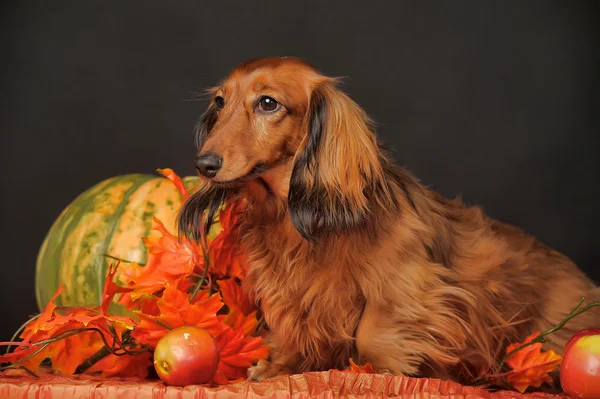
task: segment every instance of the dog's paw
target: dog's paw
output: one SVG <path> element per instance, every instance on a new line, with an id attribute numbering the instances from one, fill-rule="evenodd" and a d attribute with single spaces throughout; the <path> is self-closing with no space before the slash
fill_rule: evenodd
<path id="1" fill-rule="evenodd" d="M 260 359 L 256 365 L 249 368 L 247 375 L 247 379 L 251 381 L 258 382 L 274 377 L 288 374 L 287 368 L 281 365 L 270 363 L 268 360 Z"/>

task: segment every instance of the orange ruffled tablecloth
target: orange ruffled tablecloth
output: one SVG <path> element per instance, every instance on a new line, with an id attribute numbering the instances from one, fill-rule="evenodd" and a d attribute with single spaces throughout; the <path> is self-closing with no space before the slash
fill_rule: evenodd
<path id="1" fill-rule="evenodd" d="M 168 387 L 159 381 L 145 381 L 130 379 L 105 379 L 87 376 L 64 377 L 41 373 L 38 379 L 22 370 L 9 370 L 0 374 L 0 399 L 12 398 L 64 398 L 75 399 L 86 398 L 103 399 L 113 398 L 120 399 L 159 398 L 164 399 L 213 398 L 353 398 L 396 397 L 406 399 L 414 398 L 457 399 L 526 399 L 566 399 L 566 395 L 552 395 L 540 393 L 534 393 L 523 395 L 509 391 L 491 392 L 446 381 L 343 372 L 332 371 L 279 377 L 259 383 L 242 382 L 220 387 L 193 386 L 181 387 Z"/>

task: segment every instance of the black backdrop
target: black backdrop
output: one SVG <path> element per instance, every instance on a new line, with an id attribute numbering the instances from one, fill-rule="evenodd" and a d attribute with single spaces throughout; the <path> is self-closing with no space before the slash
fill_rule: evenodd
<path id="1" fill-rule="evenodd" d="M 481 204 L 493 217 L 519 225 L 572 258 L 594 278 L 600 281 L 600 241 L 596 227 L 600 222 L 598 187 L 599 151 L 598 77 L 600 50 L 594 26 L 599 20 L 589 1 L 520 1 L 398 2 L 298 1 L 291 3 L 280 1 L 143 1 L 4 2 L 0 28 L 2 45 L 0 130 L 2 134 L 0 175 L 2 180 L 0 283 L 0 341 L 7 338 L 36 309 L 33 289 L 35 256 L 44 236 L 59 212 L 82 191 L 106 177 L 133 172 L 153 173 L 157 167 L 173 167 L 180 175 L 193 174 L 192 127 L 206 103 L 192 100 L 195 92 L 212 85 L 243 59 L 269 55 L 293 55 L 303 57 L 329 75 L 347 76 L 346 90 L 378 121 L 381 138 L 391 144 L 398 159 L 431 186 L 447 196 L 461 195 L 470 203 Z"/>

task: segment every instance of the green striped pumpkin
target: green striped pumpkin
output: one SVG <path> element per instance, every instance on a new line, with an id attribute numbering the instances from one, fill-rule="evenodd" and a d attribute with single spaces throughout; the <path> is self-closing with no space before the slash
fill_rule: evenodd
<path id="1" fill-rule="evenodd" d="M 95 306 L 100 304 L 106 274 L 110 264 L 116 261 L 109 257 L 146 264 L 147 251 L 141 238 L 147 236 L 151 230 L 153 216 L 157 217 L 171 233 L 176 234 L 176 214 L 182 204 L 182 197 L 172 181 L 162 176 L 142 174 L 129 174 L 110 178 L 100 182 L 82 193 L 62 211 L 51 227 L 45 238 L 39 251 L 36 265 L 35 288 L 38 308 L 43 309 L 59 287 L 62 282 L 65 290 L 57 300 L 57 306 Z M 189 191 L 199 183 L 199 178 L 190 176 L 181 178 Z"/>

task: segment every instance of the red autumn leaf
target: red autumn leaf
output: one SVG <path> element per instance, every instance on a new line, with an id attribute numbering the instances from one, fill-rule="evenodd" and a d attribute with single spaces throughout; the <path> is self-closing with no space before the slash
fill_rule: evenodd
<path id="1" fill-rule="evenodd" d="M 231 250 L 230 246 L 226 241 L 227 234 L 220 233 L 209 246 L 209 273 L 217 278 L 224 278 L 228 275 L 230 262 L 231 262 Z"/>
<path id="2" fill-rule="evenodd" d="M 507 382 L 511 384 L 515 389 L 522 393 L 530 386 L 535 387 L 540 387 L 542 383 L 553 381 L 549 374 L 552 372 L 560 365 L 562 358 L 552 350 L 542 353 L 542 343 L 536 343 L 531 345 L 527 346 L 507 358 L 506 363 L 512 370 L 506 373 L 499 375 L 492 375 L 489 377 L 494 377 L 505 376 Z M 509 345 L 505 352 L 509 353 L 524 344 L 532 341 L 532 340 L 541 333 L 537 332 L 527 337 L 523 343 L 517 343 Z"/>
<path id="3" fill-rule="evenodd" d="M 238 227 L 240 223 L 241 219 L 245 212 L 246 208 L 246 204 L 244 200 L 239 200 L 231 202 L 220 211 L 219 218 L 220 223 L 222 227 L 225 232 L 230 232 Z"/>
<path id="4" fill-rule="evenodd" d="M 181 178 L 170 168 L 165 168 L 163 169 L 157 169 L 158 172 L 173 182 L 181 194 L 182 196 L 182 202 L 184 202 L 189 198 L 189 193 L 184 184 Z"/>
<path id="5" fill-rule="evenodd" d="M 158 316 L 148 315 L 138 311 L 135 313 L 140 317 L 140 322 L 131 335 L 141 342 L 154 347 L 158 341 L 168 330 L 183 326 L 197 326 L 206 329 L 211 335 L 216 336 L 221 332 L 223 326 L 217 315 L 223 304 L 219 295 L 215 294 L 211 296 L 205 293 L 190 303 L 190 295 L 179 290 L 167 282 L 161 298 L 157 300 L 156 305 L 161 313 Z"/>
<path id="6" fill-rule="evenodd" d="M 376 372 L 373 367 L 370 363 L 366 363 L 362 366 L 358 366 L 353 360 L 354 359 L 350 359 L 350 370 L 348 370 L 352 372 L 359 373 L 376 374 Z"/>
<path id="7" fill-rule="evenodd" d="M 147 315 L 156 316 L 160 315 L 160 310 L 157 303 L 160 297 L 153 295 L 147 295 L 139 298 L 139 311 Z"/>
<path id="8" fill-rule="evenodd" d="M 247 294 L 239 283 L 233 278 L 225 280 L 219 280 L 218 283 L 221 294 L 223 298 L 223 302 L 233 311 L 240 311 L 245 317 L 257 309 L 253 296 Z"/>
<path id="9" fill-rule="evenodd" d="M 264 340 L 260 337 L 248 337 L 244 335 L 243 331 L 226 328 L 217 338 L 217 346 L 219 347 L 220 359 L 218 370 L 213 382 L 220 384 L 224 384 L 246 378 L 247 369 L 259 360 L 267 357 L 269 352 L 269 348 L 265 346 Z"/>
<path id="10" fill-rule="evenodd" d="M 209 271 L 218 278 L 233 277 L 237 277 L 242 281 L 247 273 L 247 254 L 240 245 L 239 225 L 246 206 L 244 201 L 241 200 L 229 203 L 220 211 L 219 220 L 223 230 L 209 246 L 210 267 Z"/>
<path id="11" fill-rule="evenodd" d="M 89 374 L 100 372 L 102 377 L 106 378 L 115 377 L 115 376 L 124 378 L 131 377 L 137 377 L 142 379 L 148 377 L 148 369 L 153 366 L 153 356 L 149 351 L 138 355 L 128 355 L 120 356 L 110 355 L 101 360 L 85 372 Z"/>
<path id="12" fill-rule="evenodd" d="M 247 258 L 246 254 L 240 246 L 239 230 L 234 230 L 227 233 L 224 229 L 214 240 L 209 247 L 209 255 L 210 261 L 209 272 L 218 278 L 235 277 L 243 280 L 247 273 Z"/>
<path id="13" fill-rule="evenodd" d="M 101 307 L 101 312 L 104 314 L 108 314 L 108 309 L 116 294 L 127 293 L 133 289 L 129 288 L 120 286 L 115 283 L 114 278 L 118 270 L 118 266 L 113 266 L 112 263 L 109 267 L 109 270 L 106 277 L 103 291 Z"/>

